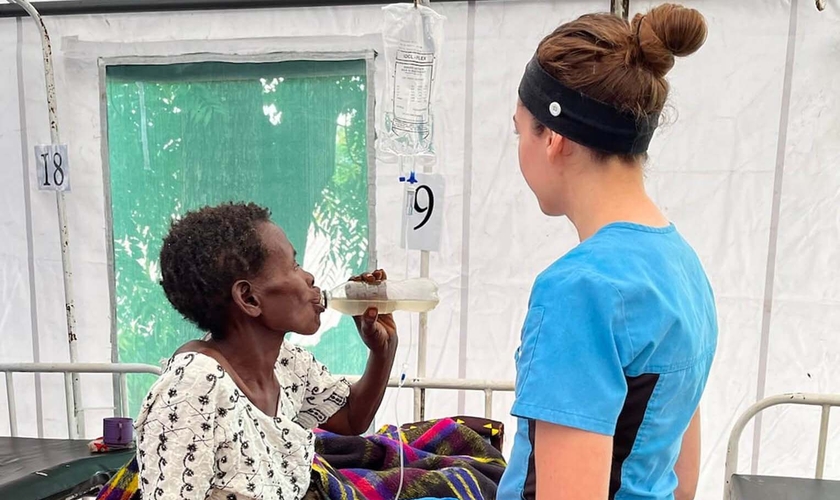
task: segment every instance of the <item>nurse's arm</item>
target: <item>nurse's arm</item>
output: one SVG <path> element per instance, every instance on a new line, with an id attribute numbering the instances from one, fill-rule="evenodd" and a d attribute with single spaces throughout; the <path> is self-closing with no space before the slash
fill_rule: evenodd
<path id="1" fill-rule="evenodd" d="M 611 436 L 602 435 L 569 427 L 537 421 L 535 439 L 536 500 L 604 500 L 608 499 L 613 440 Z"/>
<path id="2" fill-rule="evenodd" d="M 678 486 L 675 492 L 675 500 L 693 500 L 695 497 L 699 477 L 699 473 L 701 438 L 700 411 L 698 407 L 683 437 L 681 449 L 675 468 L 675 472 L 678 479 Z"/>

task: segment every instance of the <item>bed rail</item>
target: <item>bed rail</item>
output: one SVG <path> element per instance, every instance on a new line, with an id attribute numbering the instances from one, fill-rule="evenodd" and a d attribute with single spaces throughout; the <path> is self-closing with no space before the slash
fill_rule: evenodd
<path id="1" fill-rule="evenodd" d="M 402 388 L 410 388 L 414 390 L 414 401 L 413 408 L 415 421 L 425 420 L 425 392 L 430 389 L 439 390 L 475 391 L 484 392 L 484 418 L 492 418 L 492 409 L 494 393 L 499 392 L 514 392 L 514 382 L 491 380 L 447 379 L 423 378 L 409 378 L 402 384 Z M 388 388 L 400 388 L 399 379 L 394 378 L 389 381 Z M 352 382 L 357 381 L 359 377 L 352 377 L 348 376 L 347 379 Z"/>
<path id="2" fill-rule="evenodd" d="M 72 378 L 74 374 L 87 373 L 112 374 L 118 375 L 120 389 L 120 399 L 118 408 L 115 408 L 115 414 L 119 416 L 128 415 L 126 392 L 126 375 L 131 374 L 150 374 L 157 375 L 161 374 L 161 368 L 156 366 L 143 364 L 85 363 L 0 363 L 0 370 L 5 376 L 6 387 L 11 437 L 18 437 L 14 383 L 14 373 L 62 373 L 64 376 L 65 404 L 67 415 L 68 434 L 71 439 L 79 439 L 76 422 L 77 418 Z"/>
<path id="3" fill-rule="evenodd" d="M 772 396 L 759 401 L 746 410 L 736 422 L 730 434 L 725 464 L 725 483 L 724 500 L 730 500 L 733 494 L 732 487 L 732 477 L 737 473 L 738 465 L 740 439 L 745 427 L 757 414 L 770 407 L 781 405 L 794 405 L 817 406 L 821 407 L 821 418 L 815 475 L 815 479 L 823 479 L 830 412 L 832 407 L 840 407 L 840 395 L 794 393 Z"/>
<path id="4" fill-rule="evenodd" d="M 0 373 L 4 373 L 6 387 L 11 437 L 17 437 L 18 433 L 14 384 L 14 373 L 64 373 L 64 379 L 68 432 L 71 439 L 78 439 L 72 381 L 73 374 L 86 373 L 111 374 L 119 376 L 119 404 L 115 411 L 116 416 L 123 416 L 129 414 L 126 393 L 126 377 L 130 374 L 145 374 L 160 375 L 161 368 L 153 365 L 125 363 L 0 363 Z M 401 387 L 414 390 L 414 416 L 416 421 L 424 420 L 425 416 L 425 391 L 430 389 L 439 390 L 454 390 L 479 391 L 484 393 L 484 413 L 486 418 L 492 418 L 493 397 L 495 392 L 512 392 L 515 384 L 505 381 L 416 378 L 408 378 Z M 400 387 L 399 379 L 395 378 L 389 381 L 389 387 L 394 388 Z M 359 377 L 347 376 L 351 382 L 357 381 Z"/>

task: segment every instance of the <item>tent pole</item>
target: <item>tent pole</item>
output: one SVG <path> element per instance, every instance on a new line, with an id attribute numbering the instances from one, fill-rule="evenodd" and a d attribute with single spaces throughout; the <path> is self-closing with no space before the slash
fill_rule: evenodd
<path id="1" fill-rule="evenodd" d="M 629 14 L 629 0 L 611 0 L 611 13 L 621 17 L 627 21 Z"/>
<path id="2" fill-rule="evenodd" d="M 65 302 L 65 310 L 70 360 L 72 364 L 78 361 L 75 313 L 73 286 L 73 275 L 71 265 L 69 241 L 69 229 L 66 211 L 65 196 L 63 191 L 56 191 L 56 200 L 60 236 Z M 40 32 L 44 67 L 51 140 L 52 145 L 60 145 L 53 63 L 50 38 L 45 25 L 37 9 L 26 0 L 7 0 L 10 2 L 19 5 L 35 22 Z M 78 374 L 72 374 L 72 390 L 67 393 L 72 395 L 72 402 L 67 402 L 69 408 L 71 403 L 73 408 L 71 423 L 71 437 L 84 437 L 84 420 L 81 416 L 81 394 Z M 73 432 L 74 429 L 77 436 L 72 436 Z"/>
<path id="3" fill-rule="evenodd" d="M 107 14 L 176 11 L 211 10 L 233 10 L 267 8 L 298 8 L 321 7 L 336 7 L 366 5 L 381 5 L 393 3 L 395 0 L 60 0 L 35 2 L 35 6 L 43 16 Z M 0 5 L 0 18 L 9 17 L 22 17 L 27 15 L 15 6 Z M 437 3 L 450 2 L 462 2 L 466 0 L 436 0 Z"/>
<path id="4" fill-rule="evenodd" d="M 428 325 L 428 313 L 419 313 L 418 344 L 417 367 L 417 373 L 419 378 L 424 378 L 426 377 Z M 420 256 L 420 276 L 424 278 L 428 278 L 430 274 L 429 258 L 430 256 L 430 251 L 421 251 Z M 421 421 L 425 419 L 425 389 L 420 389 L 419 416 Z"/>

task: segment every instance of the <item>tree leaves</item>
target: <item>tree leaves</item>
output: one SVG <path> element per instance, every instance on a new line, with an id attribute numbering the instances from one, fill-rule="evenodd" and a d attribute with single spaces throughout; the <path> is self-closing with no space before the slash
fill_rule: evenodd
<path id="1" fill-rule="evenodd" d="M 279 223 L 290 228 L 312 225 L 319 234 L 328 236 L 330 250 L 319 264 L 335 283 L 347 277 L 335 275 L 347 265 L 354 274 L 367 268 L 368 234 L 367 96 L 363 71 L 357 76 L 323 77 L 323 67 L 311 78 L 289 80 L 275 76 L 282 73 L 283 63 L 265 64 L 265 81 L 275 85 L 269 94 L 258 78 L 236 80 L 225 74 L 225 80 L 202 79 L 190 80 L 143 78 L 144 67 L 138 67 L 134 77 L 123 76 L 107 80 L 109 162 L 111 183 L 119 356 L 122 362 L 156 363 L 172 354 L 186 340 L 203 335 L 171 308 L 159 284 L 159 249 L 172 219 L 197 206 L 231 200 L 254 201 L 272 206 Z M 153 378 L 128 376 L 131 412 L 136 412 Z M 333 335 L 327 338 L 343 345 L 341 368 L 347 370 L 354 361 L 346 355 L 355 344 Z M 268 98 L 282 115 L 282 122 L 271 123 L 263 110 Z M 275 208 L 292 205 L 310 219 L 300 220 L 297 210 L 290 213 Z M 334 151 L 325 156 L 319 144 L 334 144 Z M 321 126 L 321 117 L 342 124 L 336 127 Z M 146 141 L 141 140 L 141 115 L 145 115 Z M 332 129 L 334 138 L 311 136 Z M 141 103 L 137 82 L 143 82 L 144 96 Z M 352 322 L 343 322 L 338 328 L 353 330 Z M 144 153 L 149 159 L 149 169 L 144 168 Z"/>

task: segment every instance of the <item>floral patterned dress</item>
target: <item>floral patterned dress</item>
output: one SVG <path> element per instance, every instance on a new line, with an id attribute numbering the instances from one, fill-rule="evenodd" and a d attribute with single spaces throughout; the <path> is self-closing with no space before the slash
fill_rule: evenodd
<path id="1" fill-rule="evenodd" d="M 198 353 L 181 353 L 171 359 L 166 369 L 150 390 L 136 423 L 140 484 L 144 500 L 194 499 L 223 500 L 269 499 L 300 500 L 308 488 L 314 449 L 314 437 L 312 429 L 325 422 L 345 405 L 350 392 L 349 383 L 342 378 L 336 378 L 306 350 L 284 343 L 275 366 L 275 374 L 282 388 L 275 417 L 268 416 L 250 402 L 231 377 L 214 358 Z"/>

